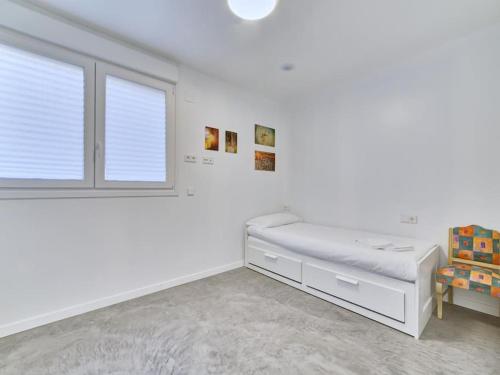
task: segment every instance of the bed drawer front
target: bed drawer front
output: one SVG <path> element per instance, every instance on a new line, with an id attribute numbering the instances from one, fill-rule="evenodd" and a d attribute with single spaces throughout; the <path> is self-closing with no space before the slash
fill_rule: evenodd
<path id="1" fill-rule="evenodd" d="M 248 262 L 252 264 L 295 281 L 301 282 L 302 278 L 302 263 L 300 260 L 252 247 L 248 247 Z"/>
<path id="2" fill-rule="evenodd" d="M 303 277 L 305 285 L 363 307 L 402 322 L 405 322 L 405 295 L 404 291 L 352 276 L 344 273 L 340 273 L 324 268 L 305 263 L 303 267 Z"/>

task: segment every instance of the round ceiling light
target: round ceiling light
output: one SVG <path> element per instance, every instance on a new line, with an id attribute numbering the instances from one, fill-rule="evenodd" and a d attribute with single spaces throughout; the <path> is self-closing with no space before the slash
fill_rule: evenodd
<path id="1" fill-rule="evenodd" d="M 228 5 L 231 11 L 237 16 L 245 20 L 258 20 L 262 19 L 266 17 L 273 11 L 277 4 L 277 0 L 227 0 Z"/>

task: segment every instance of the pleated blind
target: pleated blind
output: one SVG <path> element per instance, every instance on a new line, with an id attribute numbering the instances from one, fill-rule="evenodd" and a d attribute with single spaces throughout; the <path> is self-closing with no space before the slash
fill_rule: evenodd
<path id="1" fill-rule="evenodd" d="M 0 44 L 0 178 L 13 179 L 78 180 L 84 180 L 84 69 L 80 67 L 31 53 L 2 44 Z"/>
<path id="2" fill-rule="evenodd" d="M 109 75 L 106 77 L 105 138 L 105 181 L 165 182 L 167 177 L 166 158 L 166 92 L 161 90 Z"/>

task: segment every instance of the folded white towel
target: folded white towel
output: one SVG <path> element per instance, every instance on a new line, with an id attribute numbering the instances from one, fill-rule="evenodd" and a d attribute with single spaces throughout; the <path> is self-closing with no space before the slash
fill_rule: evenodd
<path id="1" fill-rule="evenodd" d="M 356 240 L 356 242 L 364 246 L 370 247 L 374 249 L 400 252 L 405 251 L 414 251 L 414 246 L 407 244 L 395 244 L 389 240 L 381 238 L 369 238 L 365 239 Z"/>
<path id="2" fill-rule="evenodd" d="M 368 238 L 366 239 L 356 240 L 356 242 L 361 243 L 359 244 L 374 248 L 375 249 L 385 249 L 388 247 L 392 246 L 394 244 L 390 241 L 385 239 L 377 238 Z"/>
<path id="3" fill-rule="evenodd" d="M 386 250 L 402 252 L 403 251 L 412 251 L 414 250 L 414 246 L 410 245 L 400 244 L 399 245 L 395 245 L 386 249 Z"/>

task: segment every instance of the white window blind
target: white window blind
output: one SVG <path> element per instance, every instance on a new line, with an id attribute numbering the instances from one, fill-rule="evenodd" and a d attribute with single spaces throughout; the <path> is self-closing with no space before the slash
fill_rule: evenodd
<path id="1" fill-rule="evenodd" d="M 162 80 L 129 69 L 106 63 L 52 44 L 0 28 L 0 199 L 117 196 L 158 196 L 175 195 L 175 86 Z"/>
<path id="2" fill-rule="evenodd" d="M 85 174 L 85 153 L 84 98 L 85 94 L 84 83 L 84 68 L 28 52 L 0 43 L 0 179 L 84 180 Z"/>
<path id="3" fill-rule="evenodd" d="M 105 121 L 105 181 L 114 181 L 165 182 L 167 170 L 166 165 L 166 95 L 165 91 L 150 87 L 109 75 L 106 75 Z"/>

